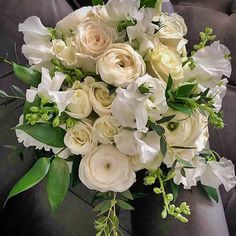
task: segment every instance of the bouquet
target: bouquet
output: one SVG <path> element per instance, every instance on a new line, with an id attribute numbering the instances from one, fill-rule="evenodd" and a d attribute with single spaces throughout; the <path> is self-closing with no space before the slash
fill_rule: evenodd
<path id="1" fill-rule="evenodd" d="M 146 173 L 143 184 L 153 186 L 153 192 L 163 197 L 163 210 L 161 214 L 163 219 L 169 215 L 184 223 L 188 222 L 190 207 L 185 201 L 176 206 L 175 202 L 180 188 L 188 189 L 198 185 L 214 200 L 218 201 L 217 189 L 222 183 L 227 191 L 235 187 L 236 181 L 233 163 L 206 147 L 208 139 L 208 124 L 220 129 L 224 128 L 223 115 L 220 111 L 223 98 L 226 92 L 227 77 L 231 75 L 230 50 L 216 40 L 212 29 L 208 27 L 200 34 L 199 44 L 194 45 L 193 51 L 187 52 L 186 47 L 188 41 L 184 38 L 187 33 L 187 28 L 182 17 L 175 13 L 169 14 L 161 11 L 163 1 L 141 0 L 110 0 L 106 5 L 100 0 L 93 0 L 94 6 L 82 8 L 70 14 L 56 24 L 55 28 L 44 27 L 38 17 L 32 16 L 19 25 L 19 31 L 23 32 L 25 43 L 22 48 L 22 52 L 29 62 L 29 66 L 25 67 L 2 57 L 0 61 L 12 65 L 15 76 L 30 86 L 25 95 L 18 87 L 13 86 L 14 95 L 0 91 L 0 96 L 7 104 L 19 99 L 24 101 L 23 113 L 15 130 L 19 142 L 27 148 L 34 147 L 37 159 L 34 165 L 10 191 L 8 199 L 34 186 L 46 177 L 49 203 L 54 212 L 63 201 L 69 187 L 79 180 L 88 188 L 95 191 L 94 199 L 97 204 L 94 209 L 99 214 L 94 224 L 98 235 L 122 235 L 119 225 L 117 209 L 134 210 L 130 202 L 136 196 L 129 189 L 135 183 L 137 171 L 145 169 Z"/>

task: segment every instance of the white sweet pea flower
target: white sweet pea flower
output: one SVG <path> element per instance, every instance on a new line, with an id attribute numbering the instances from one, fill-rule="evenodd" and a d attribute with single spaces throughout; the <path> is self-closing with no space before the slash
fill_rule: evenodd
<path id="1" fill-rule="evenodd" d="M 219 162 L 215 161 L 208 161 L 205 167 L 204 173 L 201 175 L 200 179 L 202 184 L 208 186 L 215 188 L 219 188 L 219 185 L 223 184 L 227 192 L 229 191 L 236 186 L 236 179 L 235 174 L 234 165 L 231 160 L 228 160 L 224 158 L 221 158 Z"/>
<path id="2" fill-rule="evenodd" d="M 68 129 L 66 134 L 64 138 L 64 142 L 65 144 L 71 152 L 72 153 L 76 155 L 84 155 L 92 151 L 98 143 L 96 136 L 94 135 L 94 131 L 92 125 L 86 120 L 81 120 L 80 122 L 76 123 L 74 127 Z"/>
<path id="3" fill-rule="evenodd" d="M 112 113 L 114 117 L 118 120 L 123 127 L 127 127 L 136 128 L 139 130 L 147 131 L 146 125 L 148 121 L 148 114 L 145 105 L 145 100 L 147 99 L 146 95 L 140 93 L 138 89 L 138 84 L 136 83 L 132 83 L 125 89 L 120 88 L 116 89 L 117 95 L 115 99 L 112 104 Z"/>
<path id="4" fill-rule="evenodd" d="M 57 105 L 59 112 L 59 113 L 63 112 L 68 104 L 70 103 L 73 96 L 73 92 L 71 91 L 59 91 L 66 76 L 63 74 L 59 72 L 55 72 L 55 75 L 52 79 L 51 77 L 48 69 L 42 68 L 42 75 L 41 82 L 38 86 L 38 88 L 34 88 L 32 87 L 26 91 L 26 99 L 27 101 L 32 103 L 37 95 L 40 97 L 43 97 L 47 99 L 51 102 L 55 102 Z"/>
<path id="5" fill-rule="evenodd" d="M 52 43 L 51 42 L 50 43 L 51 37 L 46 27 L 43 26 L 39 18 L 35 16 L 33 16 L 28 18 L 21 24 L 19 24 L 18 30 L 24 34 L 24 39 L 25 43 L 22 47 L 22 52 L 24 55 L 29 61 L 29 65 L 37 64 L 50 61 L 53 57 L 52 53 L 51 52 Z"/>
<path id="6" fill-rule="evenodd" d="M 156 132 L 152 131 L 145 133 L 147 134 L 137 131 L 132 132 L 134 131 L 125 130 L 123 129 L 119 134 L 114 137 L 114 140 L 117 148 L 123 153 L 127 155 L 134 156 L 138 156 L 141 163 L 146 164 L 153 161 L 158 155 L 160 151 L 160 138 L 159 136 Z"/>
<path id="7" fill-rule="evenodd" d="M 135 181 L 136 177 L 131 165 L 127 156 L 121 153 L 112 145 L 99 145 L 94 150 L 83 157 L 80 163 L 79 172 L 79 177 L 83 184 L 92 190 L 96 190 L 102 192 L 112 191 L 117 192 L 123 192 L 129 189 Z"/>
<path id="8" fill-rule="evenodd" d="M 204 86 L 207 87 L 214 88 L 219 81 L 222 77 L 224 75 L 228 77 L 230 77 L 231 76 L 232 68 L 230 60 L 227 56 L 230 55 L 230 50 L 218 41 L 214 41 L 211 45 L 201 49 L 194 54 L 193 59 L 194 62 L 196 66 L 192 71 L 188 65 L 184 66 L 185 72 L 185 79 L 195 79 Z"/>

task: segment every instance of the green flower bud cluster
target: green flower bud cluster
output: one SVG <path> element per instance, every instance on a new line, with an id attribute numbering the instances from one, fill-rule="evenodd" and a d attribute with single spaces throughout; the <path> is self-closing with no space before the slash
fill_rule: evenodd
<path id="1" fill-rule="evenodd" d="M 134 26 L 136 23 L 136 21 L 134 20 L 125 19 L 127 20 L 120 21 L 117 26 L 118 33 L 119 32 L 120 32 L 124 30 L 126 30 L 126 28 L 130 26 Z"/>
<path id="2" fill-rule="evenodd" d="M 138 87 L 139 92 L 143 94 L 151 93 L 150 92 L 151 87 L 147 84 L 145 83 L 144 83 L 142 84 Z"/>

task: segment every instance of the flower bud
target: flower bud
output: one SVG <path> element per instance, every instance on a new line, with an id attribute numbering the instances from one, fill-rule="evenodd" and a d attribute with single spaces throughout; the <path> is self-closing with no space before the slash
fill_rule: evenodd
<path id="1" fill-rule="evenodd" d="M 58 116 L 56 117 L 55 117 L 52 123 L 53 127 L 58 127 L 60 123 L 60 120 Z"/>
<path id="2" fill-rule="evenodd" d="M 164 220 L 167 216 L 167 211 L 165 206 L 161 214 L 161 216 Z"/>
<path id="3" fill-rule="evenodd" d="M 40 112 L 40 109 L 39 108 L 35 106 L 31 106 L 30 109 L 30 110 L 32 113 L 36 113 Z"/>
<path id="4" fill-rule="evenodd" d="M 74 119 L 70 118 L 69 117 L 66 121 L 66 128 L 70 128 L 74 127 L 75 123 Z"/>
<path id="5" fill-rule="evenodd" d="M 152 190 L 157 194 L 163 193 L 161 192 L 163 191 L 159 188 L 156 187 Z"/>

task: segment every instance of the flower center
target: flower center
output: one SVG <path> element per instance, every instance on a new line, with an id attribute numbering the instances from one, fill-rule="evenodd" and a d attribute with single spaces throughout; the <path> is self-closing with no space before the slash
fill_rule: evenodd
<path id="1" fill-rule="evenodd" d="M 171 131 L 173 131 L 177 129 L 179 125 L 179 123 L 177 122 L 169 122 L 167 126 L 167 128 Z"/>

